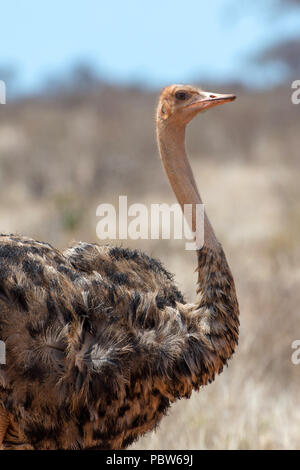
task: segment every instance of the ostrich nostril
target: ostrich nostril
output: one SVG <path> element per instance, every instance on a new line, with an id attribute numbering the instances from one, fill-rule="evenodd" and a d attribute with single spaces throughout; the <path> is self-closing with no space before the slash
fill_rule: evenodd
<path id="1" fill-rule="evenodd" d="M 216 98 L 216 95 L 212 94 L 211 93 L 210 98 Z"/>

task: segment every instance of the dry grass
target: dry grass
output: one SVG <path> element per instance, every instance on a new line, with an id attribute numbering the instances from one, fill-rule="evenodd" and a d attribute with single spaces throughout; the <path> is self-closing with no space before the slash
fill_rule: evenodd
<path id="1" fill-rule="evenodd" d="M 174 405 L 157 432 L 146 436 L 131 448 L 138 449 L 203 449 L 248 449 L 299 448 L 299 368 L 291 363 L 291 342 L 300 337 L 299 315 L 300 293 L 300 260 L 299 235 L 300 231 L 298 137 L 299 108 L 292 106 L 285 90 L 256 94 L 240 92 L 240 99 L 232 105 L 212 111 L 198 118 L 189 131 L 189 146 L 196 177 L 217 233 L 224 246 L 236 280 L 241 310 L 241 332 L 239 348 L 228 367 L 216 381 L 193 396 Z M 128 195 L 129 202 L 174 202 L 157 156 L 153 128 L 154 95 L 136 90 L 117 90 L 102 87 L 96 95 L 33 100 L 0 107 L 0 159 L 1 231 L 14 231 L 48 241 L 59 247 L 64 247 L 72 240 L 96 241 L 96 206 L 102 202 L 116 203 L 120 194 Z M 178 283 L 188 299 L 193 300 L 195 290 L 194 255 L 185 251 L 182 241 L 129 241 L 127 245 L 136 246 L 161 259 L 176 276 Z"/>

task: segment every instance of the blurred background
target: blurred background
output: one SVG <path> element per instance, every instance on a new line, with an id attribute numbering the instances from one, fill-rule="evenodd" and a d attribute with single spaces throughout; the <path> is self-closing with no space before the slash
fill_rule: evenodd
<path id="1" fill-rule="evenodd" d="M 154 111 L 159 90 L 170 83 L 193 83 L 215 92 L 235 92 L 239 97 L 234 104 L 218 108 L 199 116 L 188 129 L 188 148 L 197 181 L 213 225 L 224 247 L 235 278 L 241 308 L 241 335 L 238 350 L 221 376 L 190 399 L 175 404 L 156 432 L 148 435 L 133 445 L 133 449 L 281 449 L 300 448 L 299 366 L 293 365 L 291 343 L 300 337 L 299 307 L 300 301 L 300 236 L 299 133 L 300 105 L 291 104 L 292 82 L 300 78 L 300 0 L 268 0 L 247 2 L 240 0 L 181 1 L 175 0 L 140 2 L 136 0 L 106 2 L 93 0 L 40 2 L 12 0 L 1 4 L 0 57 L 0 77 L 7 85 L 7 105 L 0 105 L 0 219 L 2 232 L 15 232 L 47 241 L 61 249 L 78 240 L 102 243 L 96 237 L 96 208 L 101 203 L 118 204 L 118 195 L 128 195 L 128 203 L 171 203 L 175 201 L 161 167 L 155 142 Z M 124 243 L 160 258 L 176 278 L 188 301 L 195 299 L 195 255 L 184 250 L 184 241 L 152 240 L 129 241 Z"/>

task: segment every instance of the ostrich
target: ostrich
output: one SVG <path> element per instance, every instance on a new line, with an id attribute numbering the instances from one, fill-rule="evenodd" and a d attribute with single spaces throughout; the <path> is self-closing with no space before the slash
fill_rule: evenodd
<path id="1" fill-rule="evenodd" d="M 0 235 L 0 338 L 6 346 L 6 364 L 0 366 L 0 444 L 3 449 L 124 449 L 140 436 L 156 427 L 172 402 L 182 397 L 189 398 L 192 392 L 209 383 L 219 374 L 233 353 L 238 340 L 239 312 L 233 278 L 222 248 L 206 215 L 204 221 L 204 245 L 197 252 L 198 266 L 197 300 L 192 304 L 186 303 L 173 281 L 173 276 L 156 260 L 139 251 L 82 242 L 62 252 L 45 243 L 16 235 Z M 173 85 L 164 89 L 159 100 L 156 119 L 158 144 L 162 161 L 172 188 L 182 208 L 186 204 L 201 204 L 201 199 L 185 151 L 185 129 L 190 120 L 203 110 L 234 100 L 235 96 L 208 93 L 191 86 Z M 190 227 L 195 230 L 195 220 Z"/>

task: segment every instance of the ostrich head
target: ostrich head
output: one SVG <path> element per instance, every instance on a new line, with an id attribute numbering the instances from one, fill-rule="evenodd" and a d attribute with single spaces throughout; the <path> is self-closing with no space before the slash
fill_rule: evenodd
<path id="1" fill-rule="evenodd" d="M 164 124 L 170 123 L 186 125 L 200 112 L 212 107 L 231 101 L 235 100 L 235 95 L 229 94 L 218 94 L 204 91 L 198 88 L 187 85 L 180 85 L 176 84 L 167 87 L 161 92 L 157 110 L 157 119 L 159 123 Z"/>

